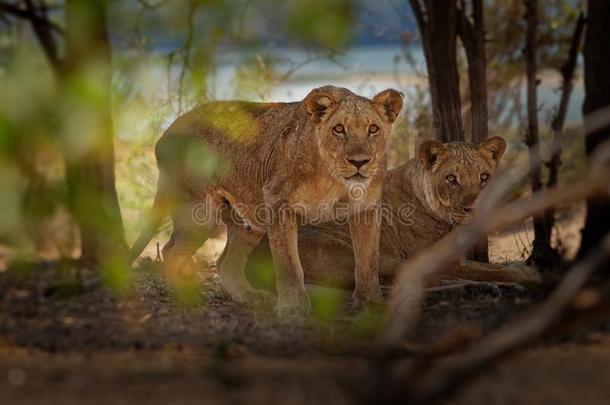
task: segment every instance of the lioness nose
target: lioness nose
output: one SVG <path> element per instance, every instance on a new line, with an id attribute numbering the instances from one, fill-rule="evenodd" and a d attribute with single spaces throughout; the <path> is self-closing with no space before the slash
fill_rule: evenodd
<path id="1" fill-rule="evenodd" d="M 370 159 L 366 158 L 364 159 L 348 159 L 349 162 L 358 169 L 370 162 Z"/>

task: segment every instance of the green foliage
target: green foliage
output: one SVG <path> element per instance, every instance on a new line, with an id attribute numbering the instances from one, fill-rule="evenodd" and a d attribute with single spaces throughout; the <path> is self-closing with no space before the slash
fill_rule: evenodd
<path id="1" fill-rule="evenodd" d="M 367 308 L 359 313 L 354 320 L 351 326 L 351 335 L 357 338 L 366 339 L 372 339 L 380 329 L 381 323 L 382 325 L 383 315 L 382 308 Z"/>
<path id="2" fill-rule="evenodd" d="M 288 31 L 295 37 L 306 42 L 311 42 L 316 45 L 335 50 L 342 48 L 347 44 L 351 37 L 353 19 L 352 14 L 352 3 L 345 0 L 295 0 L 288 2 L 287 21 Z"/>
<path id="3" fill-rule="evenodd" d="M 343 304 L 348 297 L 347 291 L 330 287 L 316 286 L 310 290 L 310 294 L 312 306 L 312 316 L 316 319 L 328 323 L 334 321 L 339 313 L 343 309 Z"/>

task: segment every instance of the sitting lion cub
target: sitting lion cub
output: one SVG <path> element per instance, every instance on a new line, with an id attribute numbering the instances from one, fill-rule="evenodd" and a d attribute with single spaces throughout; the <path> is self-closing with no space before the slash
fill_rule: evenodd
<path id="1" fill-rule="evenodd" d="M 417 157 L 387 172 L 383 188 L 381 209 L 380 276 L 390 278 L 397 271 L 399 264 L 439 240 L 470 215 L 475 200 L 494 174 L 506 147 L 505 141 L 499 137 L 491 137 L 478 147 L 464 142 L 442 143 L 435 141 L 427 141 L 420 146 Z M 307 281 L 349 287 L 354 281 L 351 269 L 354 265 L 354 258 L 349 230 L 340 224 L 326 223 L 319 225 L 308 225 L 299 229 L 299 251 Z M 267 248 L 262 242 L 254 255 L 263 255 Z M 248 262 L 248 272 L 255 271 L 256 262 Z"/>
<path id="2" fill-rule="evenodd" d="M 155 149 L 160 174 L 151 223 L 132 248 L 132 258 L 136 258 L 150 240 L 167 210 L 171 213 L 173 232 L 170 240 L 161 250 L 170 274 L 184 271 L 186 266 L 192 266 L 192 255 L 203 243 L 215 226 L 222 220 L 228 228 L 228 241 L 219 264 L 221 285 L 236 301 L 249 302 L 264 299 L 263 292 L 252 288 L 245 274 L 246 259 L 264 235 L 268 236 L 276 271 L 278 298 L 277 305 L 280 313 L 306 310 L 309 305 L 297 243 L 297 225 L 340 218 L 347 218 L 355 255 L 355 280 L 354 301 L 362 304 L 381 300 L 378 272 L 379 228 L 375 221 L 366 220 L 377 213 L 372 208 L 380 201 L 382 184 L 386 168 L 386 152 L 392 124 L 402 109 L 402 95 L 394 90 L 385 90 L 370 100 L 356 95 L 346 89 L 327 86 L 312 90 L 301 103 L 281 103 L 213 102 L 195 109 L 177 119 L 162 136 Z"/>

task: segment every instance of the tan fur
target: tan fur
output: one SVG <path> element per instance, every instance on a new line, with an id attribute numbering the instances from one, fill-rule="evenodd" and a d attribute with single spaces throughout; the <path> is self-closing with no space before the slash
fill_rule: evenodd
<path id="1" fill-rule="evenodd" d="M 381 184 L 386 166 L 386 152 L 391 126 L 402 106 L 402 96 L 394 90 L 386 90 L 371 100 L 356 95 L 345 89 L 326 86 L 312 91 L 303 101 L 296 103 L 272 103 L 218 102 L 206 104 L 180 117 L 163 135 L 156 146 L 156 155 L 160 171 L 159 190 L 155 202 L 157 222 L 163 207 L 170 207 L 174 227 L 171 239 L 162 251 L 171 273 L 183 272 L 192 265 L 191 256 L 221 220 L 228 226 L 228 242 L 219 264 L 222 285 L 235 300 L 246 302 L 261 299 L 261 293 L 250 286 L 244 272 L 247 257 L 264 235 L 268 236 L 276 270 L 278 295 L 278 308 L 282 311 L 299 310 L 309 305 L 297 244 L 297 226 L 321 215 L 323 220 L 331 220 L 339 215 L 331 210 L 321 210 L 322 206 L 332 207 L 342 202 L 347 208 L 341 215 L 351 218 L 369 213 L 364 212 L 364 203 L 372 204 L 380 200 Z M 351 231 L 358 235 L 354 248 L 357 255 L 355 270 L 357 281 L 353 297 L 362 303 L 381 300 L 377 270 L 378 246 L 374 242 L 379 228 L 353 225 Z M 213 173 L 198 166 L 213 158 L 223 160 L 225 171 Z M 365 197 L 359 201 L 352 199 L 349 190 L 354 185 L 367 189 Z M 206 223 L 192 220 L 195 211 L 197 219 L 211 212 L 221 212 L 221 216 Z M 134 257 L 149 240 L 145 234 L 134 248 Z M 379 130 L 374 134 L 370 133 L 374 124 Z M 339 124 L 343 127 L 343 133 L 336 132 Z"/>
<path id="2" fill-rule="evenodd" d="M 380 255 L 380 277 L 391 277 L 397 270 L 398 265 L 443 237 L 455 226 L 467 218 L 476 198 L 494 173 L 505 149 L 505 143 L 502 138 L 494 137 L 489 139 L 478 148 L 471 144 L 458 142 L 445 144 L 430 140 L 420 146 L 418 157 L 387 172 L 383 186 Z M 299 229 L 299 250 L 306 278 L 310 282 L 323 283 L 341 286 L 348 286 L 354 283 L 353 273 L 349 271 L 354 265 L 350 235 L 348 227 L 329 223 L 315 226 L 309 225 Z M 489 175 L 487 182 L 480 179 L 483 174 Z M 448 176 L 455 176 L 456 184 L 449 181 Z"/>

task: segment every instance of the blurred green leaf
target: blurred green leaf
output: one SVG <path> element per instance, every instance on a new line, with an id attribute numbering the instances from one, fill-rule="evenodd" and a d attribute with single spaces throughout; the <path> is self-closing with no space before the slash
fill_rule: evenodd
<path id="1" fill-rule="evenodd" d="M 306 42 L 310 41 L 319 46 L 333 50 L 337 50 L 342 47 L 348 44 L 352 33 L 353 16 L 352 3 L 345 0 L 293 0 L 288 3 L 287 23 L 288 29 L 297 39 Z"/>
<path id="2" fill-rule="evenodd" d="M 330 287 L 318 286 L 313 286 L 310 290 L 310 294 L 312 306 L 312 313 L 313 317 L 324 322 L 332 322 L 343 307 L 343 304 L 348 295 L 345 290 Z"/>

